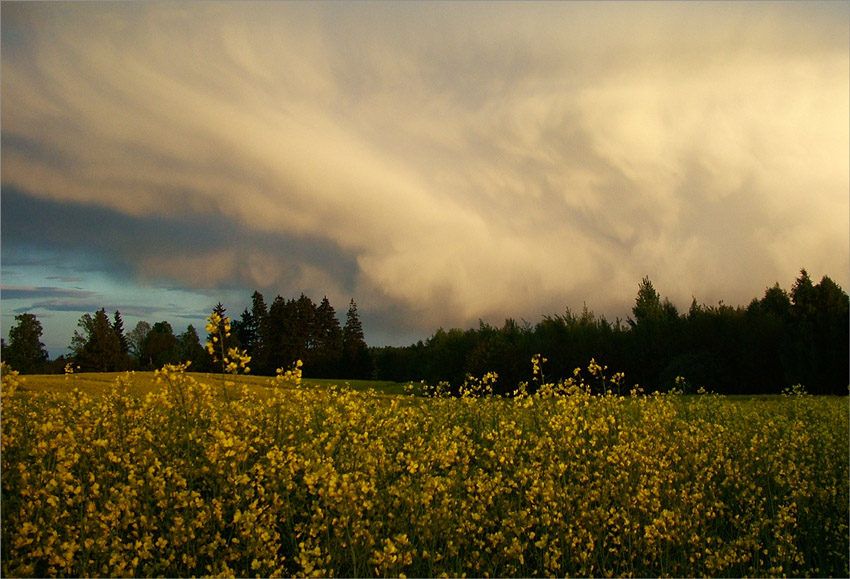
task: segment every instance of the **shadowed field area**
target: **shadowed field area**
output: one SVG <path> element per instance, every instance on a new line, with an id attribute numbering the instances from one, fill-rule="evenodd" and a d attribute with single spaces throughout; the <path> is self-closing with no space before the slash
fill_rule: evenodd
<path id="1" fill-rule="evenodd" d="M 68 392 L 76 388 L 83 392 L 94 395 L 104 394 L 114 390 L 117 378 L 128 378 L 128 392 L 139 395 L 160 389 L 161 385 L 157 384 L 154 372 L 113 372 L 109 373 L 85 373 L 66 375 L 27 375 L 25 384 L 20 387 L 21 392 Z M 403 394 L 406 383 L 401 383 L 389 381 L 361 380 L 303 379 L 303 385 L 324 388 L 334 385 L 341 387 L 348 385 L 354 391 L 365 391 L 371 388 L 381 394 Z M 195 373 L 186 373 L 197 380 L 216 385 L 224 380 L 233 383 L 236 388 L 246 384 L 251 392 L 261 392 L 269 387 L 270 382 L 274 382 L 274 377 L 249 375 L 225 376 L 221 374 Z"/>

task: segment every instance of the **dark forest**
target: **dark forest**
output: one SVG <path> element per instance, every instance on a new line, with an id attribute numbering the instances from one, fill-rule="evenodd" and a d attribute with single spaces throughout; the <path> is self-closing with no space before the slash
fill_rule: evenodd
<path id="1" fill-rule="evenodd" d="M 497 372 L 496 393 L 511 393 L 520 382 L 532 382 L 532 355 L 541 354 L 547 361 L 542 370 L 547 381 L 554 382 L 572 377 L 577 368 L 586 367 L 591 359 L 625 375 L 623 394 L 638 384 L 646 392 L 680 389 L 688 393 L 701 389 L 722 394 L 775 394 L 799 383 L 811 394 L 847 395 L 850 382 L 850 320 L 848 294 L 826 275 L 815 285 L 804 269 L 788 291 L 776 284 L 746 306 L 693 304 L 683 313 L 657 291 L 648 277 L 640 282 L 630 318 L 612 322 L 586 309 L 545 316 L 536 324 L 508 319 L 499 327 L 480 321 L 476 329 L 438 329 L 429 339 L 408 346 L 368 347 L 355 302 L 352 298 L 343 325 L 326 297 L 317 305 L 303 293 L 298 299 L 275 298 L 269 307 L 261 293 L 253 292 L 252 307 L 233 320 L 229 346 L 244 349 L 251 357 L 252 374 L 274 375 L 277 368 L 289 368 L 295 360 L 302 360 L 305 378 L 362 379 L 446 383 L 456 391 L 468 378 Z M 154 370 L 168 363 L 192 361 L 192 371 L 219 372 L 192 325 L 177 335 L 168 322 L 140 323 L 127 333 L 119 311 L 111 319 L 104 310 L 82 316 L 70 346 L 72 354 L 50 362 L 40 338 L 42 326 L 33 314 L 20 314 L 2 349 L 3 360 L 22 373 L 62 372 L 68 362 L 83 371 Z M 224 318 L 227 309 L 220 303 L 213 310 Z"/>

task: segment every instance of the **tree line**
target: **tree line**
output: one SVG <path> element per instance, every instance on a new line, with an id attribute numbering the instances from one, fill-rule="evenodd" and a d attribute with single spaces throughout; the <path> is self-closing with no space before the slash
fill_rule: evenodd
<path id="1" fill-rule="evenodd" d="M 368 347 L 353 298 L 342 326 L 326 296 L 318 306 L 309 298 L 285 299 L 278 295 L 268 307 L 261 293 L 254 291 L 251 306 L 232 322 L 228 346 L 243 349 L 251 356 L 252 373 L 270 375 L 300 359 L 305 377 L 405 381 L 447 382 L 456 390 L 468 377 L 497 372 L 496 392 L 511 393 L 521 381 L 532 381 L 531 357 L 538 353 L 548 360 L 542 369 L 547 382 L 571 378 L 575 368 L 584 367 L 593 359 L 625 375 L 624 389 L 639 384 L 645 391 L 702 388 L 723 394 L 749 393 L 756 394 L 776 393 L 800 383 L 812 394 L 847 394 L 850 381 L 850 304 L 847 293 L 826 275 L 815 285 L 804 268 L 788 292 L 777 283 L 745 306 L 705 305 L 693 300 L 687 312 L 681 313 L 667 298 L 663 299 L 647 277 L 640 282 L 630 318 L 611 322 L 584 307 L 579 313 L 567 309 L 564 314 L 544 316 L 536 325 L 508 318 L 501 327 L 480 321 L 477 328 L 437 330 L 429 339 L 404 347 Z M 19 315 L 2 350 L 3 359 L 22 373 L 61 372 L 69 361 L 84 371 L 154 370 L 167 363 L 192 361 L 192 371 L 220 371 L 192 325 L 176 336 L 168 321 L 151 325 L 143 321 L 126 334 L 119 311 L 111 319 L 103 310 L 82 316 L 71 342 L 72 355 L 50 362 L 40 338 L 42 327 L 33 314 Z M 219 303 L 213 310 L 224 318 L 226 309 Z"/>
<path id="2" fill-rule="evenodd" d="M 815 285 L 804 268 L 788 293 L 777 284 L 767 289 L 761 299 L 754 298 L 747 306 L 701 305 L 694 299 L 687 312 L 681 313 L 667 298 L 663 299 L 647 277 L 640 283 L 630 319 L 613 323 L 587 309 L 546 317 L 535 325 L 508 318 L 500 328 L 480 321 L 478 328 L 439 330 L 429 339 L 406 347 L 372 348 L 376 379 L 397 381 L 422 380 L 434 384 L 444 380 L 456 389 L 469 375 L 479 377 L 494 370 L 499 376 L 495 389 L 504 393 L 512 392 L 520 381 L 528 381 L 533 389 L 531 357 L 539 353 L 548 360 L 542 369 L 547 382 L 570 378 L 576 368 L 586 367 L 591 359 L 608 366 L 611 373 L 625 372 L 624 393 L 637 384 L 646 391 L 680 389 L 693 392 L 700 388 L 723 394 L 774 394 L 800 383 L 812 394 L 847 394 L 850 381 L 850 323 L 848 295 L 826 275 Z"/>
<path id="3" fill-rule="evenodd" d="M 251 309 L 246 308 L 238 319 L 233 319 L 225 348 L 238 348 L 250 354 L 252 374 L 274 375 L 277 368 L 288 368 L 297 360 L 302 360 L 305 376 L 319 378 L 368 379 L 372 374 L 371 361 L 355 300 L 350 301 L 345 323 L 341 325 L 327 296 L 317 305 L 303 293 L 298 299 L 285 299 L 278 295 L 268 308 L 261 292 L 254 291 Z M 68 363 L 80 372 L 106 372 L 159 369 L 164 365 L 191 361 L 191 370 L 201 372 L 221 372 L 222 368 L 208 351 L 195 327 L 190 324 L 183 333 L 176 334 L 168 321 L 151 323 L 141 320 L 131 331 L 126 331 L 120 310 L 111 317 L 103 310 L 81 316 L 69 347 L 71 354 L 51 361 L 41 339 L 43 328 L 34 314 L 26 313 L 15 317 L 17 324 L 9 331 L 9 343 L 2 342 L 2 359 L 21 373 L 62 373 Z M 223 320 L 226 316 L 226 308 L 219 302 L 213 309 Z M 207 335 L 204 343 L 212 341 L 212 335 Z"/>

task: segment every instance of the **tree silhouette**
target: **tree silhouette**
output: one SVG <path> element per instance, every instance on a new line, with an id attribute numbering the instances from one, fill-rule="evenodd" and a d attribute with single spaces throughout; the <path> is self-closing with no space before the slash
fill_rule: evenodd
<path id="1" fill-rule="evenodd" d="M 9 344 L 4 347 L 2 353 L 3 360 L 7 362 L 9 366 L 23 374 L 39 373 L 44 371 L 48 358 L 48 353 L 44 345 L 40 340 L 43 330 L 42 326 L 34 314 L 25 313 L 15 316 L 17 325 L 9 329 Z"/>
<path id="2" fill-rule="evenodd" d="M 142 357 L 146 362 L 149 369 L 158 369 L 167 364 L 174 364 L 180 362 L 180 351 L 178 348 L 178 341 L 170 324 L 166 321 L 155 323 L 146 337 L 142 349 Z"/>
<path id="3" fill-rule="evenodd" d="M 178 357 L 180 362 L 191 362 L 191 370 L 197 372 L 206 372 L 210 370 L 209 361 L 209 356 L 205 348 L 201 345 L 199 336 L 194 326 L 190 324 L 184 332 L 177 336 L 177 349 L 179 353 Z"/>
<path id="4" fill-rule="evenodd" d="M 130 355 L 134 358 L 137 364 L 142 365 L 143 362 L 142 357 L 143 353 L 142 351 L 144 342 L 148 334 L 151 330 L 151 324 L 143 320 L 138 322 L 134 329 L 130 331 L 127 337 Z"/>
<path id="5" fill-rule="evenodd" d="M 327 378 L 337 377 L 340 370 L 339 366 L 342 359 L 343 345 L 343 334 L 334 309 L 325 295 L 315 312 L 313 364 L 314 368 L 312 375 L 316 377 Z"/>
<path id="6" fill-rule="evenodd" d="M 356 379 L 367 379 L 371 377 L 372 367 L 368 348 L 366 344 L 362 326 L 355 301 L 352 297 L 346 317 L 346 321 L 342 331 L 343 357 L 342 361 L 346 376 Z"/>
<path id="7" fill-rule="evenodd" d="M 251 316 L 255 330 L 255 340 L 248 352 L 252 358 L 252 364 L 258 373 L 266 373 L 271 374 L 277 369 L 269 366 L 269 346 L 270 342 L 269 325 L 269 315 L 267 307 L 262 294 L 258 291 L 254 291 L 252 298 Z"/>
<path id="8" fill-rule="evenodd" d="M 78 324 L 82 331 L 76 331 L 72 339 L 71 349 L 74 353 L 75 363 L 82 371 L 109 372 L 120 369 L 122 361 L 122 351 L 120 341 L 106 314 L 105 309 L 101 309 L 93 316 L 86 314 L 79 319 Z"/>
<path id="9" fill-rule="evenodd" d="M 115 310 L 112 327 L 119 341 L 121 354 L 121 359 L 118 368 L 120 370 L 128 370 L 132 365 L 132 360 L 130 356 L 130 349 L 129 342 L 125 334 L 123 320 L 120 311 Z"/>

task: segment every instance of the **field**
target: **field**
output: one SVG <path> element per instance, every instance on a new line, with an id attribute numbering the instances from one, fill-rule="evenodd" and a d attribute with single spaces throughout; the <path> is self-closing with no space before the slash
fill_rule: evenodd
<path id="1" fill-rule="evenodd" d="M 2 389 L 2 576 L 668 576 L 848 576 L 848 429 L 848 398 L 808 396 L 798 391 L 783 396 L 741 399 L 711 395 L 590 395 L 588 382 L 607 381 L 592 364 L 589 377 L 508 398 L 467 394 L 458 398 L 416 395 L 393 383 L 339 385 L 301 381 L 297 370 L 274 379 L 196 375 L 171 366 L 158 373 L 21 377 L 4 369 Z M 487 378 L 470 386 L 486 387 Z"/>

